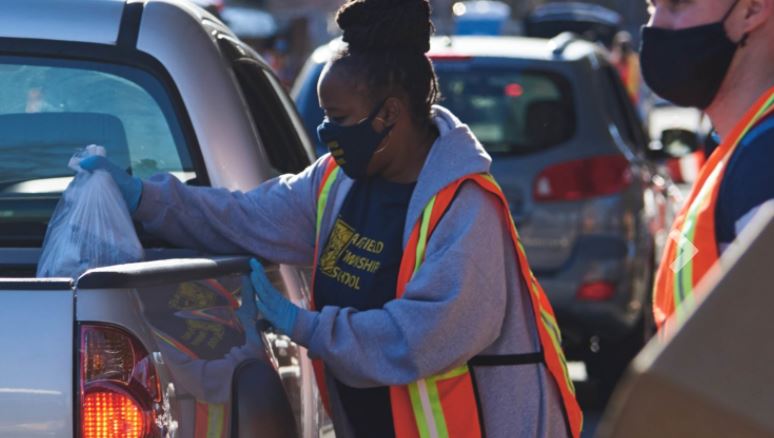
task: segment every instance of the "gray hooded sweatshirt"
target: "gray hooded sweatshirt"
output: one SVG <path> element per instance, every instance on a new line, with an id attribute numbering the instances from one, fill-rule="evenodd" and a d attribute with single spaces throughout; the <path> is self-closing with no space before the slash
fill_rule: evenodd
<path id="1" fill-rule="evenodd" d="M 364 311 L 329 306 L 316 311 L 300 310 L 290 338 L 307 348 L 310 356 L 324 360 L 327 373 L 346 385 L 357 388 L 403 385 L 453 369 L 478 355 L 512 355 L 538 352 L 540 347 L 528 292 L 522 284 L 516 254 L 498 199 L 475 184 L 465 183 L 428 241 L 425 261 L 408 284 L 403 298 L 390 301 L 380 309 Z M 142 200 L 134 216 L 150 231 L 178 245 L 215 253 L 250 253 L 279 264 L 312 265 L 315 247 L 316 199 L 327 157 L 322 158 L 299 174 L 279 176 L 246 193 L 186 186 L 170 175 L 157 175 L 144 183 Z M 486 437 L 567 437 L 561 397 L 555 383 L 543 365 L 472 366 Z M 447 185 L 464 176 L 489 171 L 491 159 L 469 129 L 443 107 L 434 106 L 434 120 L 440 132 L 421 171 L 409 206 L 404 228 L 403 247 L 430 198 Z M 322 221 L 322 236 L 328 236 L 353 181 L 340 171 Z M 339 438 L 354 436 L 335 392 L 336 385 L 328 381 L 334 427 Z"/>

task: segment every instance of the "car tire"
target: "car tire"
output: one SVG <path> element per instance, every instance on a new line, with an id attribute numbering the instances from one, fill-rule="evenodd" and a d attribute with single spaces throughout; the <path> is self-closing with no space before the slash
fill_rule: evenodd
<path id="1" fill-rule="evenodd" d="M 643 314 L 636 326 L 632 329 L 628 335 L 614 343 L 602 344 L 598 352 L 590 352 L 585 361 L 588 377 L 595 383 L 598 398 L 604 403 L 608 400 L 618 382 L 623 375 L 632 359 L 637 355 L 645 343 L 645 315 Z"/>
<path id="2" fill-rule="evenodd" d="M 294 438 L 299 437 L 295 416 L 280 378 L 273 366 L 266 360 L 251 360 L 239 366 L 235 371 L 232 385 L 233 397 L 232 424 L 232 436 L 240 437 Z"/>
<path id="3" fill-rule="evenodd" d="M 656 326 L 652 309 L 652 292 L 655 279 L 655 259 L 651 256 L 651 265 L 648 271 L 648 292 L 641 306 L 641 314 L 639 320 L 627 336 L 617 342 L 601 345 L 598 353 L 590 352 L 586 360 L 587 372 L 590 378 L 596 382 L 598 392 L 600 397 L 605 401 L 609 398 L 618 382 L 625 372 L 631 362 L 642 349 L 656 333 Z"/>

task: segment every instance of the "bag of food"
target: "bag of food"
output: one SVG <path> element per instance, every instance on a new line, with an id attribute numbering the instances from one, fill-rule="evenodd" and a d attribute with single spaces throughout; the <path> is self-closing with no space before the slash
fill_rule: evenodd
<path id="1" fill-rule="evenodd" d="M 91 145 L 72 156 L 68 166 L 76 171 L 76 175 L 62 195 L 49 223 L 43 245 L 43 250 L 38 264 L 37 277 L 67 277 L 76 278 L 90 268 L 141 261 L 144 255 L 142 246 L 138 238 L 126 204 L 117 186 L 110 175 L 105 170 L 87 171 L 80 168 L 79 164 L 82 159 L 92 155 L 106 156 L 104 147 Z"/>

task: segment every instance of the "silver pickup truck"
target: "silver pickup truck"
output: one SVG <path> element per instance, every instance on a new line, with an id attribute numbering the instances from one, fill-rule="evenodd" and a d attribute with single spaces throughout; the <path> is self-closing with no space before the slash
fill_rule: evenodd
<path id="1" fill-rule="evenodd" d="M 145 262 L 90 270 L 78 278 L 35 279 L 36 266 L 48 222 L 59 197 L 73 176 L 65 164 L 76 149 L 94 143 L 106 146 L 109 158 L 141 177 L 167 171 L 188 184 L 248 190 L 276 174 L 301 171 L 311 161 L 311 148 L 290 100 L 264 62 L 215 18 L 192 4 L 171 0 L 3 0 L 0 12 L 0 372 L 0 437 L 136 437 L 317 436 L 325 420 L 314 387 L 310 363 L 304 351 L 284 337 L 257 330 L 254 320 L 243 316 L 250 305 L 241 294 L 242 280 L 248 269 L 246 256 L 222 254 L 215 256 L 178 248 L 137 228 L 147 254 Z M 277 287 L 301 305 L 308 295 L 309 270 L 274 265 L 269 274 Z"/>

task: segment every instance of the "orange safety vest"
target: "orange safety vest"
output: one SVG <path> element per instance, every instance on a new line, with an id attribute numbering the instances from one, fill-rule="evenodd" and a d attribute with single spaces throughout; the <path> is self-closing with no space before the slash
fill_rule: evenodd
<path id="1" fill-rule="evenodd" d="M 547 368 L 561 395 L 568 430 L 573 438 L 579 438 L 582 427 L 582 413 L 576 400 L 574 387 L 567 370 L 559 330 L 551 305 L 530 269 L 504 196 L 500 188 L 489 174 L 465 176 L 440 191 L 429 201 L 411 234 L 402 258 L 398 277 L 396 299 L 401 298 L 409 281 L 422 264 L 427 243 L 434 229 L 449 206 L 462 183 L 472 181 L 501 200 L 503 214 L 511 225 L 511 236 L 517 254 L 523 283 L 529 287 L 531 301 L 542 350 L 540 353 L 510 356 L 480 357 L 447 372 L 422 379 L 409 385 L 393 386 L 389 388 L 392 413 L 397 438 L 457 437 L 464 438 L 475 438 L 483 436 L 476 394 L 469 366 L 493 360 L 508 365 L 531 363 L 543 363 Z M 317 237 L 314 270 L 317 268 L 322 217 L 325 210 L 333 183 L 340 169 L 333 159 L 329 158 L 318 195 L 317 212 Z M 327 409 L 328 402 L 323 363 L 317 359 L 314 364 L 319 389 Z"/>
<path id="2" fill-rule="evenodd" d="M 654 319 L 664 336 L 669 330 L 664 330 L 667 319 L 675 313 L 678 320 L 684 318 L 685 310 L 693 305 L 696 299 L 695 288 L 720 257 L 716 233 L 715 214 L 719 192 L 728 161 L 747 133 L 762 120 L 774 112 L 774 87 L 772 87 L 751 107 L 727 138 L 709 158 L 702 168 L 689 196 L 680 213 L 675 220 L 657 274 L 653 297 Z"/>

